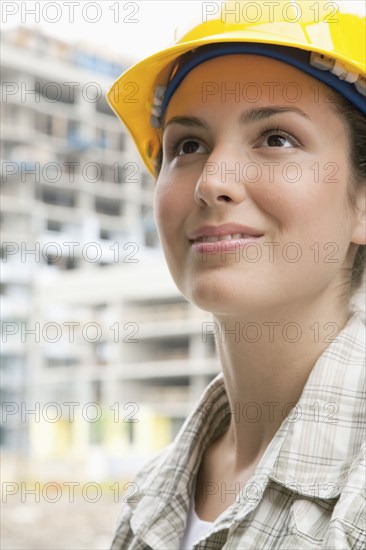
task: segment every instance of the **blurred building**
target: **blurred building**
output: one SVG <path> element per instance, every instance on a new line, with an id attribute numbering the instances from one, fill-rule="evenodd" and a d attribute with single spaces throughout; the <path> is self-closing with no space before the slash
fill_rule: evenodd
<path id="1" fill-rule="evenodd" d="M 1 154 L 2 158 L 1 207 L 2 259 L 1 305 L 2 317 L 1 381 L 3 409 L 1 444 L 8 453 L 14 452 L 27 463 L 35 458 L 41 471 L 44 461 L 61 475 L 67 460 L 74 472 L 76 461 L 84 472 L 120 473 L 122 466 L 131 473 L 150 454 L 171 441 L 202 390 L 218 371 L 213 335 L 202 336 L 203 323 L 210 321 L 210 316 L 187 303 L 179 294 L 170 278 L 160 249 L 152 211 L 152 187 L 150 177 L 142 165 L 130 138 L 107 104 L 104 96 L 114 79 L 134 61 L 111 53 L 96 53 L 87 46 L 71 45 L 27 28 L 20 28 L 2 34 L 2 81 Z"/>

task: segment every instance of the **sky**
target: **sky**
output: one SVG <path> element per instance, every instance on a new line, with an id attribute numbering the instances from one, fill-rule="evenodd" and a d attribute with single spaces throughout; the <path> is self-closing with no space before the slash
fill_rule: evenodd
<path id="1" fill-rule="evenodd" d="M 78 41 L 87 42 L 100 46 L 101 50 L 109 50 L 126 54 L 137 61 L 174 43 L 174 28 L 188 29 L 195 22 L 202 20 L 202 13 L 217 12 L 222 2 L 218 1 L 188 0 L 144 0 L 140 1 L 104 0 L 93 2 L 88 0 L 26 1 L 1 1 L 1 25 L 3 30 L 22 24 L 38 28 L 55 37 L 74 42 Z M 346 3 L 351 10 L 357 13 L 364 13 L 365 7 L 363 0 L 336 0 L 327 4 L 340 5 Z M 265 4 L 264 0 L 260 0 L 259 4 Z M 306 0 L 313 4 L 314 0 Z"/>
<path id="2" fill-rule="evenodd" d="M 44 0 L 40 2 L 27 1 L 9 2 L 2 0 L 1 5 L 1 15 L 2 29 L 6 30 L 20 24 L 38 28 L 55 37 L 68 41 L 81 41 L 99 45 L 104 49 L 124 52 L 138 60 L 168 46 L 173 43 L 175 28 L 180 25 L 189 27 L 189 23 L 200 17 L 203 3 L 209 4 L 200 0 L 181 0 L 165 1 L 161 0 L 125 1 L 118 1 L 100 0 L 96 2 L 89 2 L 88 0 L 66 1 L 59 0 L 52 2 Z"/>

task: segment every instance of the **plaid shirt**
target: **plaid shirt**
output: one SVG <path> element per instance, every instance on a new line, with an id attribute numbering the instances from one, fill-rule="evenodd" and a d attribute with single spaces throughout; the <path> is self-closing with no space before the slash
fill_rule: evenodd
<path id="1" fill-rule="evenodd" d="M 298 403 L 284 420 L 266 450 L 252 477 L 238 492 L 235 503 L 230 506 L 217 518 L 208 531 L 194 546 L 194 550 L 245 549 L 249 550 L 288 549 L 360 550 L 366 548 L 366 510 L 364 494 L 365 476 L 365 339 L 366 327 L 361 313 L 356 311 L 336 338 L 319 357 L 307 380 Z M 187 419 L 174 441 L 145 465 L 135 479 L 136 492 L 125 500 L 111 550 L 168 550 L 179 549 L 185 531 L 192 490 L 204 451 L 210 443 L 228 427 L 231 415 L 222 374 L 219 374 L 207 387 L 197 406 Z M 211 491 L 220 490 L 225 499 L 225 489 L 212 486 Z"/>

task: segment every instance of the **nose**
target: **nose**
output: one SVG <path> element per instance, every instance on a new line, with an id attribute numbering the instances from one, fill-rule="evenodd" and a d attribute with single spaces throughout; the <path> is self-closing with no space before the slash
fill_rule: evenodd
<path id="1" fill-rule="evenodd" d="M 242 177 L 242 163 L 238 161 L 238 156 L 234 155 L 232 148 L 226 146 L 218 150 L 214 150 L 203 166 L 202 172 L 197 182 L 194 194 L 195 201 L 201 206 L 213 206 L 228 202 L 239 203 L 245 199 L 246 195 L 245 183 Z"/>

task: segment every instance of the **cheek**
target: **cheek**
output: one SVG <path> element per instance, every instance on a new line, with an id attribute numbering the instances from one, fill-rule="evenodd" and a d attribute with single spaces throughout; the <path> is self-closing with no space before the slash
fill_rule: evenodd
<path id="1" fill-rule="evenodd" d="M 275 168 L 270 176 L 264 172 L 263 180 L 247 185 L 248 193 L 253 201 L 267 215 L 271 217 L 281 232 L 289 231 L 303 233 L 305 230 L 309 237 L 324 235 L 333 231 L 335 226 L 340 230 L 340 226 L 344 221 L 345 206 L 347 202 L 345 182 L 346 174 L 338 172 L 333 178 L 316 173 L 313 167 L 314 163 L 307 166 L 292 162 Z"/>
<path id="2" fill-rule="evenodd" d="M 165 216 L 164 215 L 165 208 L 164 199 L 164 195 L 162 195 L 160 191 L 156 188 L 155 190 L 153 203 L 153 207 L 156 224 L 160 234 L 163 228 L 162 225 L 164 221 Z"/>
<path id="3" fill-rule="evenodd" d="M 188 195 L 187 190 L 184 191 L 183 185 L 179 185 L 179 182 L 169 183 L 169 179 L 165 178 L 157 181 L 154 194 L 154 199 L 153 203 L 155 219 L 161 239 L 161 240 L 166 241 L 176 233 L 184 217 L 185 207 Z"/>
<path id="4" fill-rule="evenodd" d="M 158 209 L 164 209 L 169 208 L 170 211 L 181 211 L 180 206 L 188 205 L 188 203 L 192 204 L 194 200 L 194 195 L 196 184 L 200 177 L 202 171 L 196 164 L 193 166 L 188 166 L 183 169 L 175 169 L 163 168 L 161 174 L 157 180 L 155 188 L 154 201 Z"/>

